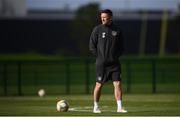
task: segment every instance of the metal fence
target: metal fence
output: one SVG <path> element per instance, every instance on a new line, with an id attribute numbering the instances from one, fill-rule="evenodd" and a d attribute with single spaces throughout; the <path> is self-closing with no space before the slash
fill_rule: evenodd
<path id="1" fill-rule="evenodd" d="M 70 58 L 72 59 L 56 60 L 0 60 L 0 95 L 35 95 L 39 89 L 45 89 L 47 93 L 51 95 L 64 94 L 91 94 L 95 83 L 95 68 L 94 59 L 88 58 L 83 59 L 77 58 Z M 122 79 L 123 91 L 126 93 L 180 93 L 180 58 L 143 58 L 125 57 L 121 58 L 122 72 Z M 112 85 L 110 81 L 105 86 L 103 92 L 106 93 L 112 93 Z"/>

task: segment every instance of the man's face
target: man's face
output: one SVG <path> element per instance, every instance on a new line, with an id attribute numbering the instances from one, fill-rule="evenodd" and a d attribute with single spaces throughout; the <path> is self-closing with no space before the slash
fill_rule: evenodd
<path id="1" fill-rule="evenodd" d="M 112 19 L 112 17 L 106 13 L 101 13 L 101 20 L 103 25 L 107 25 L 110 24 L 110 23 Z"/>

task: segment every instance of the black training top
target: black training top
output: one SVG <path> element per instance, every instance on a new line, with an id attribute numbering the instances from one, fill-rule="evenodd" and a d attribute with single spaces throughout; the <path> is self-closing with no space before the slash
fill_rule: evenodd
<path id="1" fill-rule="evenodd" d="M 96 57 L 96 64 L 102 64 L 100 63 L 106 64 L 110 64 L 117 63 L 120 55 L 122 54 L 123 48 L 123 39 L 122 32 L 117 26 L 112 23 L 110 24 L 112 25 L 99 25 L 94 28 L 90 37 L 89 48 L 93 55 L 94 54 Z"/>

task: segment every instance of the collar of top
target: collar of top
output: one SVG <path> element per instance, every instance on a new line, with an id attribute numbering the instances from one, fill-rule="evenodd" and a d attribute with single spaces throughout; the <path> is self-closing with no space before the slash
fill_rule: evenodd
<path id="1" fill-rule="evenodd" d="M 103 26 L 107 27 L 111 27 L 113 24 L 113 22 L 108 23 L 110 24 L 103 25 L 102 23 Z"/>

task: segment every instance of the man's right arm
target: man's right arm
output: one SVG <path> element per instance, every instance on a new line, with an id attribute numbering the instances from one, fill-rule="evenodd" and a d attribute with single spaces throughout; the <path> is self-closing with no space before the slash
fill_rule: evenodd
<path id="1" fill-rule="evenodd" d="M 97 46 L 98 40 L 97 27 L 95 27 L 92 32 L 91 37 L 90 35 L 89 49 L 93 55 L 97 56 Z"/>

